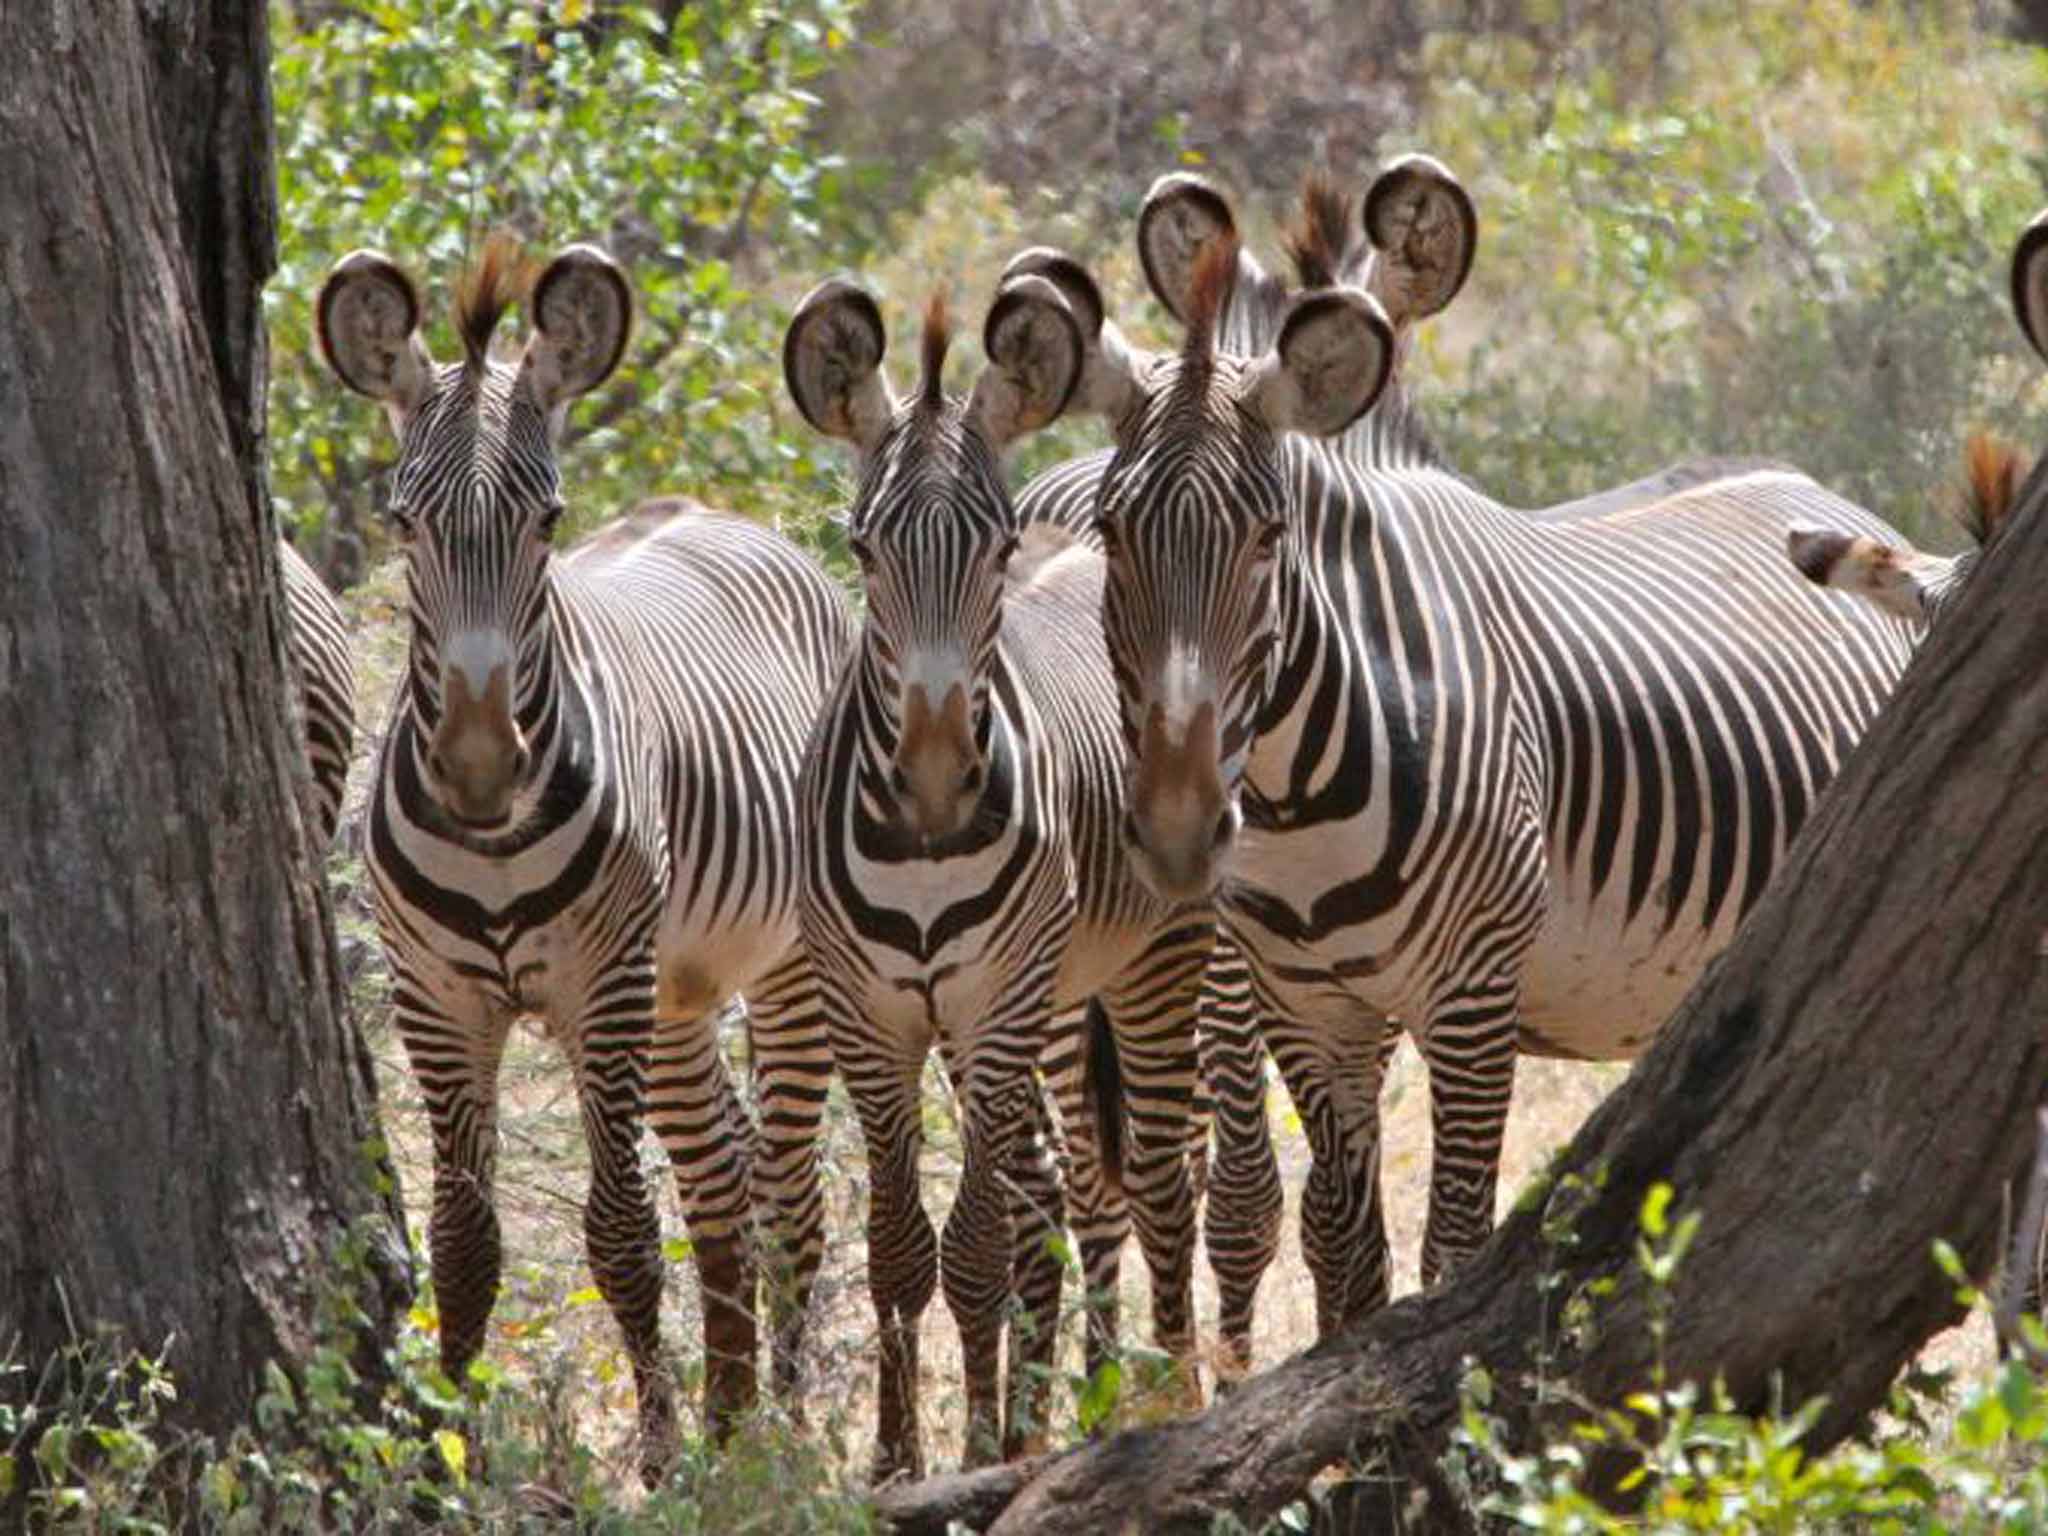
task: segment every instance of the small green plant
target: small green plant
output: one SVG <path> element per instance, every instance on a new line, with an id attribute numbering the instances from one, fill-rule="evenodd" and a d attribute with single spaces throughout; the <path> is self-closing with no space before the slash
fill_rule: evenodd
<path id="1" fill-rule="evenodd" d="M 1697 1212 L 1673 1216 L 1671 1188 L 1659 1183 L 1644 1197 L 1634 1262 L 1645 1283 L 1653 1357 L 1649 1385 L 1613 1406 L 1574 1400 L 1566 1383 L 1552 1383 L 1550 1401 L 1575 1403 L 1578 1416 L 1545 1444 L 1526 1450 L 1510 1445 L 1490 1373 L 1473 1363 L 1463 1386 L 1461 1419 L 1445 1469 L 1475 1516 L 1516 1529 L 1609 1536 L 1640 1532 L 1809 1531 L 2007 1533 L 2048 1531 L 2048 1388 L 2022 1359 L 2010 1358 L 1966 1394 L 1945 1438 L 1932 1432 L 1948 1382 L 1934 1374 L 1909 1370 L 1890 1394 L 1890 1431 L 1813 1458 L 1803 1446 L 1827 1405 L 1824 1397 L 1754 1416 L 1737 1411 L 1724 1386 L 1671 1381 L 1665 1349 L 1673 1318 L 1672 1284 L 1699 1227 Z M 1969 1308 L 1986 1311 L 1986 1299 L 1968 1284 L 1958 1258 L 1942 1245 L 1936 1255 Z M 1614 1495 L 1632 1506 L 1622 1513 L 1608 1501 Z"/>

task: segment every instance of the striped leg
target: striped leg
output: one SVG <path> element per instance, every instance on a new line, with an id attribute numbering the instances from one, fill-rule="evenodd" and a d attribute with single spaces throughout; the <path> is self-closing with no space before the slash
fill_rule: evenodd
<path id="1" fill-rule="evenodd" d="M 774 1389 L 787 1410 L 801 1420 L 799 1385 L 802 1344 L 812 1289 L 823 1258 L 825 1239 L 823 1191 L 819 1154 L 831 1069 L 831 1051 L 814 977 L 807 960 L 799 951 L 755 988 L 748 1003 L 751 1070 L 760 1131 L 754 1171 L 755 1207 L 773 1223 L 765 1244 L 771 1256 L 768 1287 Z"/>
<path id="2" fill-rule="evenodd" d="M 1113 1186 L 1104 1173 L 1094 1116 L 1086 1101 L 1081 1057 L 1085 1047 L 1085 1010 L 1074 1009 L 1058 1017 L 1042 1058 L 1042 1069 L 1059 1114 L 1064 1154 L 1063 1165 L 1068 1196 L 1068 1219 L 1076 1241 L 1082 1268 L 1086 1314 L 1084 1360 L 1090 1379 L 1115 1355 L 1119 1329 L 1121 1253 L 1131 1230 L 1130 1210 L 1120 1188 Z"/>
<path id="3" fill-rule="evenodd" d="M 1512 981 L 1468 991 L 1433 1010 L 1423 1042 L 1432 1102 L 1432 1174 L 1430 1207 L 1421 1265 L 1422 1284 L 1427 1288 L 1446 1278 L 1480 1247 L 1491 1232 L 1501 1153 L 1516 1063 L 1516 991 Z"/>
<path id="4" fill-rule="evenodd" d="M 955 1077 L 963 1151 L 961 1179 L 941 1239 L 941 1284 L 960 1336 L 967 1396 L 964 1464 L 970 1467 L 990 1464 L 1001 1452 L 1000 1335 L 1011 1292 L 1016 1240 L 1009 1180 L 1014 1145 L 1033 1127 L 1037 1092 L 1028 1055 L 1020 1059 L 1001 1048 L 1009 1038 L 1035 1042 L 1038 1031 L 1005 1010 L 1010 1022 L 992 1025 L 968 1049 Z M 1022 1011 L 1022 1020 L 1049 1016 L 1049 997 Z"/>
<path id="5" fill-rule="evenodd" d="M 1032 1119 L 1012 1145 L 1009 1178 L 1013 1227 L 1012 1290 L 1014 1299 L 1008 1338 L 1006 1417 L 1001 1448 L 1007 1460 L 1045 1448 L 1064 1267 L 1053 1245 L 1065 1226 L 1064 1193 L 1052 1153 L 1052 1128 L 1043 1092 L 1031 1093 Z"/>
<path id="6" fill-rule="evenodd" d="M 1190 1406 L 1199 1406 L 1201 1387 L 1196 1357 L 1192 1286 L 1195 1215 L 1186 1151 L 1198 1064 L 1196 1016 L 1215 924 L 1207 917 L 1177 923 L 1157 936 L 1104 1000 L 1116 1037 L 1129 1129 L 1124 1187 L 1151 1279 L 1154 1337 L 1159 1347 L 1176 1361 Z"/>
<path id="7" fill-rule="evenodd" d="M 1202 1073 L 1212 1099 L 1216 1150 L 1207 1195 L 1204 1225 L 1205 1244 L 1219 1292 L 1220 1371 L 1228 1378 L 1240 1377 L 1250 1370 L 1252 1326 L 1257 1289 L 1279 1248 L 1284 1198 L 1267 1112 L 1266 1052 L 1261 1041 L 1248 966 L 1234 941 L 1219 931 L 1205 982 L 1201 1018 Z"/>
<path id="8" fill-rule="evenodd" d="M 440 1360 L 444 1373 L 460 1387 L 468 1366 L 480 1351 L 499 1282 L 502 1249 L 492 1193 L 497 1145 L 497 1077 L 509 1021 L 478 1008 L 468 1020 L 457 1021 L 418 987 L 400 964 L 396 996 L 396 1024 L 424 1098 L 432 1131 L 434 1154 L 434 1198 L 429 1224 L 430 1264 L 439 1316 Z"/>
<path id="9" fill-rule="evenodd" d="M 591 1167 L 584 1222 L 587 1256 L 596 1285 L 619 1325 L 634 1373 L 639 1414 L 642 1478 L 652 1487 L 666 1475 L 677 1453 L 673 1381 L 661 1357 L 659 1313 L 664 1278 L 657 1208 L 641 1168 L 639 1146 L 647 1073 L 647 1044 L 654 991 L 651 958 L 644 971 L 644 989 L 610 989 L 611 1000 L 639 991 L 639 1007 L 583 1018 L 571 1036 L 583 1126 Z"/>
<path id="10" fill-rule="evenodd" d="M 649 1081 L 650 1119 L 671 1163 L 689 1230 L 700 1287 L 704 1332 L 707 1425 L 714 1438 L 723 1439 L 757 1400 L 756 1275 L 748 1228 L 752 1134 L 719 1048 L 714 1014 L 694 1018 L 661 1020 L 655 1032 Z"/>
<path id="11" fill-rule="evenodd" d="M 1399 1040 L 1392 1023 L 1378 1020 L 1361 1041 L 1349 1030 L 1345 1039 L 1274 1013 L 1268 1005 L 1268 1039 L 1310 1143 L 1312 1161 L 1300 1206 L 1302 1253 L 1315 1285 L 1318 1337 L 1328 1338 L 1356 1319 L 1385 1304 L 1390 1294 L 1389 1253 L 1380 1188 L 1378 1097 L 1386 1063 Z"/>
<path id="12" fill-rule="evenodd" d="M 826 1002 L 835 1064 L 843 1077 L 863 1131 L 870 1180 L 867 1237 L 868 1285 L 878 1324 L 878 1430 L 871 1480 L 877 1487 L 897 1477 L 916 1481 L 924 1472 L 918 1408 L 918 1331 L 938 1280 L 937 1238 L 920 1198 L 918 1156 L 922 1139 L 921 1072 L 928 1041 L 870 1037 L 857 1026 L 860 1010 L 827 991 Z"/>

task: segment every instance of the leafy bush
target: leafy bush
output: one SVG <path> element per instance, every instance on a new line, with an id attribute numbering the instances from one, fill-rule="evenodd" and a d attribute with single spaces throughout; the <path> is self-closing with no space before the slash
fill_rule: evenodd
<path id="1" fill-rule="evenodd" d="M 278 128 L 280 268 L 266 299 L 272 341 L 271 478 L 281 519 L 345 582 L 359 578 L 375 548 L 376 485 L 394 455 L 381 419 L 327 376 L 311 333 L 311 301 L 330 266 L 350 249 L 369 244 L 393 254 L 426 288 L 436 355 L 459 355 L 441 315 L 457 272 L 490 228 L 510 227 L 543 256 L 576 239 L 596 239 L 628 267 L 638 302 L 637 333 L 621 371 L 571 423 L 572 522 L 585 528 L 651 493 L 683 489 L 765 517 L 791 512 L 801 534 L 817 501 L 813 452 L 778 405 L 780 314 L 755 281 L 812 243 L 831 207 L 830 162 L 802 142 L 813 103 L 808 86 L 845 44 L 854 0 L 721 0 L 677 10 L 673 22 L 650 10 L 569 0 L 558 7 L 524 0 L 381 0 L 363 6 L 276 6 L 273 84 Z"/>
<path id="2" fill-rule="evenodd" d="M 1649 1286 L 1655 1364 L 1650 1383 L 1615 1406 L 1578 1401 L 1571 1422 L 1540 1446 L 1518 1449 L 1491 1408 L 1494 1383 L 1475 1366 L 1464 1383 L 1462 1420 L 1445 1465 L 1476 1516 L 1514 1529 L 1605 1536 L 1633 1533 L 1806 1532 L 1810 1531 L 2008 1533 L 2048 1531 L 2048 1383 L 2015 1356 L 1969 1388 L 1942 1436 L 1926 1410 L 1946 1397 L 1947 1379 L 1910 1369 L 1892 1391 L 1891 1429 L 1814 1458 L 1801 1448 L 1826 1403 L 1821 1398 L 1755 1418 L 1735 1410 L 1722 1386 L 1669 1381 L 1661 1346 L 1671 1320 L 1671 1284 L 1699 1227 L 1696 1215 L 1671 1219 L 1671 1187 L 1659 1184 L 1644 1201 L 1636 1261 Z M 1966 1280 L 1954 1252 L 1938 1247 L 1936 1257 L 1959 1287 L 1959 1300 L 1981 1313 L 1989 1304 Z M 1544 1383 L 1545 1401 L 1573 1406 L 1568 1384 Z M 1607 1486 L 1636 1505 L 1622 1513 L 1599 1496 Z"/>
<path id="3" fill-rule="evenodd" d="M 1499 492 L 1534 505 L 1589 492 L 1695 452 L 1750 453 L 1788 460 L 1922 539 L 1955 541 L 1929 506 L 1956 477 L 1964 433 L 1978 425 L 2014 430 L 2038 396 L 2006 299 L 2006 272 L 2019 230 L 2048 194 L 2048 146 L 2036 106 L 2048 89 L 2048 55 L 1978 34 L 1966 9 L 1828 0 L 1718 1 L 1681 10 L 1659 92 L 1603 70 L 1560 75 L 1553 55 L 1507 38 L 1448 35 L 1430 53 L 1426 74 L 1437 86 L 1414 139 L 1469 176 L 1485 231 L 1469 294 L 1424 340 L 1425 367 L 1452 386 L 1433 412 L 1455 462 Z"/>

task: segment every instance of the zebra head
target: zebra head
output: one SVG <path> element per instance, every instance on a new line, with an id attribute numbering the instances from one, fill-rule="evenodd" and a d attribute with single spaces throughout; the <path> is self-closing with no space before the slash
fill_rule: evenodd
<path id="1" fill-rule="evenodd" d="M 1291 431 L 1324 437 L 1341 431 L 1369 409 L 1387 383 L 1396 338 L 1377 300 L 1357 289 L 1334 287 L 1290 299 L 1269 347 L 1251 356 L 1217 345 L 1217 322 L 1241 269 L 1234 236 L 1227 232 L 1194 264 L 1186 294 L 1185 340 L 1175 353 L 1149 354 L 1134 348 L 1106 320 L 1087 344 L 1082 397 L 1112 422 L 1117 445 L 1100 487 L 1096 524 L 1108 555 L 1102 617 L 1129 759 L 1124 835 L 1138 872 L 1161 896 L 1176 900 L 1204 897 L 1216 887 L 1241 824 L 1239 785 L 1262 705 L 1274 687 L 1282 622 L 1280 576 L 1290 536 L 1290 493 L 1280 440 Z M 1040 271 L 1066 260 L 1038 254 Z"/>
<path id="2" fill-rule="evenodd" d="M 847 518 L 848 541 L 863 574 L 868 612 L 863 657 L 875 687 L 875 716 L 864 726 L 903 823 L 924 844 L 951 838 L 966 826 L 980 800 L 987 776 L 990 687 L 1008 565 L 1018 543 L 1019 517 L 1001 478 L 1000 455 L 1009 442 L 1057 418 L 1074 393 L 1084 361 L 1080 328 L 1057 288 L 1032 277 L 1004 287 L 986 318 L 982 340 L 989 363 L 966 398 L 947 397 L 941 379 L 950 336 L 943 300 L 934 297 L 924 316 L 920 382 L 911 399 L 897 401 L 882 370 L 885 332 L 875 299 L 846 280 L 829 280 L 801 301 L 785 339 L 784 364 L 789 393 L 813 428 L 853 443 L 858 455 L 858 488 Z"/>
<path id="3" fill-rule="evenodd" d="M 1975 434 L 1966 445 L 1964 490 L 1959 520 L 1976 546 L 1949 557 L 1835 531 L 1794 527 L 1787 535 L 1788 554 L 1797 568 L 1816 584 L 1853 594 L 1905 619 L 1931 624 L 1960 596 L 1995 539 L 2022 509 L 2048 502 L 2048 453 L 2027 470 L 2023 453 L 1984 434 Z M 2013 305 L 2020 328 L 2037 352 L 2048 362 L 2048 210 L 2041 211 L 2024 231 L 2016 248 L 2011 275 Z"/>
<path id="4" fill-rule="evenodd" d="M 328 363 L 344 385 L 383 404 L 399 442 L 388 515 L 406 550 L 412 629 L 409 685 L 424 744 L 423 779 L 449 817 L 472 829 L 497 829 L 510 817 L 553 700 L 548 577 L 552 535 L 563 507 L 556 451 L 570 404 L 610 376 L 623 351 L 631 320 L 631 290 L 610 258 L 587 244 L 568 247 L 531 281 L 513 243 L 493 238 L 459 290 L 454 318 L 465 352 L 460 363 L 437 364 L 421 335 L 419 292 L 401 268 L 378 253 L 357 250 L 338 263 L 317 300 L 318 333 Z M 514 358 L 491 356 L 492 332 L 512 302 L 524 300 L 534 332 Z"/>

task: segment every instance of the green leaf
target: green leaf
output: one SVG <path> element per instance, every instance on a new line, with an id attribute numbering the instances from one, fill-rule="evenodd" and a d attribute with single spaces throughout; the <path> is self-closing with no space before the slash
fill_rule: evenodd
<path id="1" fill-rule="evenodd" d="M 435 1432 L 434 1440 L 442 1460 L 459 1488 L 467 1485 L 466 1473 L 467 1447 L 463 1437 L 455 1430 L 444 1428 Z"/>
<path id="2" fill-rule="evenodd" d="M 1119 1362 L 1112 1360 L 1103 1363 L 1095 1372 L 1079 1396 L 1076 1407 L 1077 1422 L 1083 1433 L 1091 1433 L 1106 1421 L 1118 1402 L 1122 1379 L 1122 1368 Z"/>

